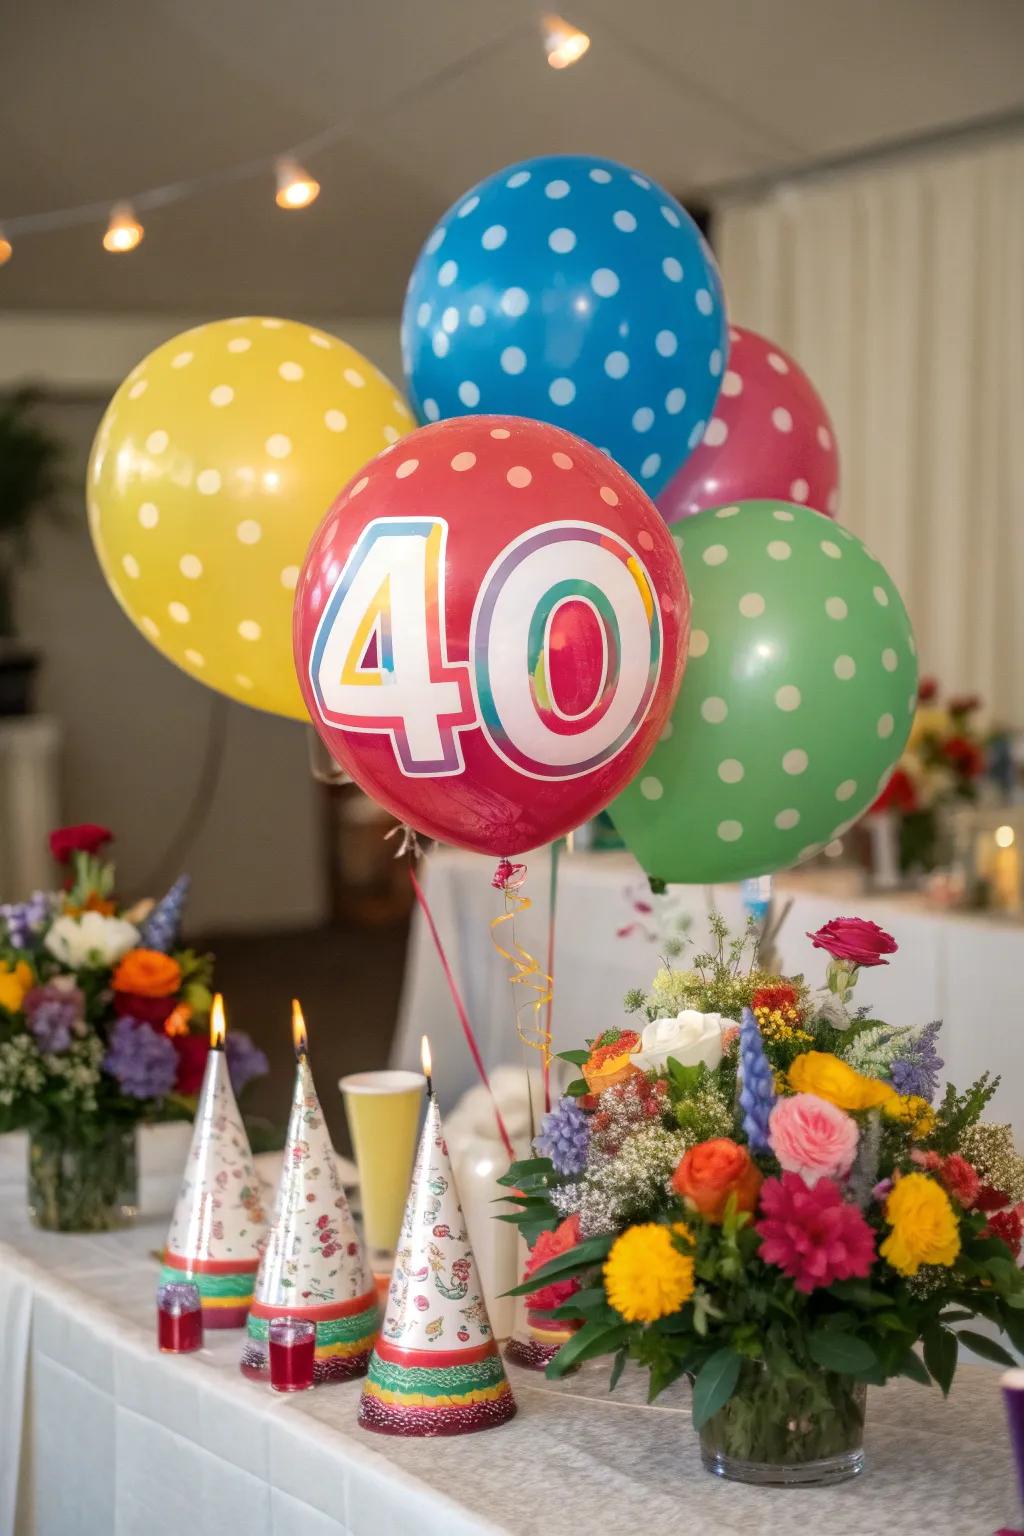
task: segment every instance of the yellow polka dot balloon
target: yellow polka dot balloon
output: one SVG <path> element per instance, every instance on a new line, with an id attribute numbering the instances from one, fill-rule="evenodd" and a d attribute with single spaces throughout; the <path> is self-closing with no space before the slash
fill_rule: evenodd
<path id="1" fill-rule="evenodd" d="M 88 468 L 87 501 L 91 537 L 107 582 L 128 617 L 165 656 L 203 683 L 242 702 L 295 719 L 308 719 L 294 673 L 291 636 L 293 593 L 308 543 L 335 496 L 363 464 L 413 428 L 413 418 L 395 386 L 354 348 L 321 330 L 278 318 L 249 317 L 209 323 L 185 332 L 152 352 L 125 380 L 110 403 L 96 436 Z"/>

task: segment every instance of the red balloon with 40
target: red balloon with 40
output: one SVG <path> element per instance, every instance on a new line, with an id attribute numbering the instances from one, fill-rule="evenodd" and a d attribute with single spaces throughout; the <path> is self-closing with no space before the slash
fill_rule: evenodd
<path id="1" fill-rule="evenodd" d="M 678 555 L 658 510 L 630 477 L 598 450 L 554 426 L 516 418 L 470 416 L 423 428 L 374 459 L 341 493 L 312 541 L 299 581 L 294 610 L 294 646 L 299 681 L 313 722 L 332 755 L 364 790 L 403 821 L 432 837 L 497 856 L 521 852 L 555 839 L 595 814 L 637 773 L 664 727 L 681 681 L 689 627 L 689 597 Z"/>

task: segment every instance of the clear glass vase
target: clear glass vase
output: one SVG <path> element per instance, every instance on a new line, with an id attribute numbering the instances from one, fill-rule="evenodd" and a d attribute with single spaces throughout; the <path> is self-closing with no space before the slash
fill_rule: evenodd
<path id="1" fill-rule="evenodd" d="M 718 1476 L 759 1485 L 829 1485 L 857 1476 L 864 1468 L 863 1434 L 867 1387 L 842 1374 L 817 1370 L 780 1372 L 769 1371 L 761 1362 L 746 1362 L 733 1398 L 699 1431 L 703 1466 Z"/>
<path id="2" fill-rule="evenodd" d="M 28 1209 L 33 1220 L 42 1229 L 58 1231 L 99 1232 L 118 1229 L 128 1225 L 137 1212 L 136 1127 L 116 1123 L 90 1125 L 85 1129 L 72 1132 L 60 1127 L 30 1131 L 28 1147 Z"/>

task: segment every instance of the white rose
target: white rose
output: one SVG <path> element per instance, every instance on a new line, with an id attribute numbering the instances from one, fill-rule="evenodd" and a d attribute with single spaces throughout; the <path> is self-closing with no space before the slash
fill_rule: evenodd
<path id="1" fill-rule="evenodd" d="M 139 931 L 134 925 L 122 919 L 95 912 L 86 912 L 79 917 L 61 916 L 54 921 L 46 937 L 45 946 L 61 962 L 74 970 L 90 967 L 112 966 L 127 952 L 138 944 L 140 936 Z"/>
<path id="2" fill-rule="evenodd" d="M 643 1070 L 663 1070 L 670 1055 L 683 1066 L 695 1066 L 702 1061 L 711 1071 L 719 1065 L 723 1054 L 721 1037 L 723 1023 L 721 1014 L 706 1014 L 693 1010 L 684 1010 L 675 1017 L 658 1019 L 648 1024 L 642 1033 L 640 1050 L 630 1059 Z"/>

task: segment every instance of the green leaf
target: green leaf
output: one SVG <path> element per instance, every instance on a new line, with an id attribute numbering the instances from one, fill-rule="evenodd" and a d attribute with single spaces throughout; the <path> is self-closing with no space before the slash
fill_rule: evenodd
<path id="1" fill-rule="evenodd" d="M 1019 1353 L 1024 1354 L 1024 1317 L 1018 1311 L 1004 1310 L 1001 1320 L 1004 1330 Z"/>
<path id="2" fill-rule="evenodd" d="M 565 1096 L 576 1098 L 584 1096 L 589 1090 L 586 1081 L 581 1077 L 570 1082 L 567 1086 L 564 1091 Z"/>
<path id="3" fill-rule="evenodd" d="M 866 1282 L 857 1280 L 836 1281 L 829 1289 L 829 1294 L 859 1307 L 872 1308 L 884 1308 L 892 1305 L 892 1298 L 881 1292 L 872 1289 Z"/>
<path id="4" fill-rule="evenodd" d="M 538 1289 L 550 1280 L 558 1278 L 568 1278 L 579 1271 L 599 1262 L 606 1257 L 615 1239 L 615 1234 L 604 1234 L 588 1239 L 550 1261 L 532 1274 L 528 1280 L 505 1293 L 509 1296 L 526 1295 Z"/>
<path id="5" fill-rule="evenodd" d="M 587 1323 L 564 1344 L 560 1348 L 547 1366 L 545 1374 L 551 1379 L 558 1379 L 573 1365 L 617 1349 L 625 1342 L 628 1332 L 628 1325 L 623 1322 L 612 1324 L 596 1320 Z"/>
<path id="6" fill-rule="evenodd" d="M 591 1053 L 586 1050 L 574 1049 L 556 1053 L 556 1058 L 565 1061 L 574 1066 L 582 1066 L 589 1058 Z"/>
<path id="7" fill-rule="evenodd" d="M 566 1301 L 551 1311 L 549 1315 L 556 1318 L 584 1315 L 589 1311 L 601 1308 L 610 1308 L 603 1287 L 598 1286 L 579 1290 Z M 617 1314 L 613 1314 L 615 1320 L 619 1320 Z"/>
<path id="8" fill-rule="evenodd" d="M 950 1330 L 935 1323 L 930 1325 L 923 1331 L 923 1350 L 925 1363 L 933 1378 L 941 1388 L 944 1396 L 948 1394 L 956 1368 L 959 1349 L 957 1335 Z"/>
<path id="9" fill-rule="evenodd" d="M 699 1430 L 728 1402 L 736 1387 L 739 1377 L 742 1361 L 741 1356 L 728 1346 L 718 1350 L 707 1359 L 698 1374 L 694 1383 L 692 1415 L 694 1429 Z"/>
<path id="10" fill-rule="evenodd" d="M 817 1328 L 809 1334 L 807 1341 L 808 1352 L 813 1360 L 824 1369 L 845 1374 L 855 1375 L 875 1369 L 878 1363 L 876 1354 L 867 1342 L 848 1332 L 838 1332 L 825 1328 Z"/>
<path id="11" fill-rule="evenodd" d="M 974 1331 L 961 1329 L 956 1337 L 975 1353 L 983 1358 L 1006 1366 L 1013 1367 L 1019 1364 L 1005 1348 L 985 1335 Z"/>
<path id="12" fill-rule="evenodd" d="M 897 1369 L 897 1375 L 905 1376 L 927 1387 L 931 1387 L 932 1379 L 923 1362 L 915 1350 L 909 1348 L 899 1361 Z"/>
<path id="13" fill-rule="evenodd" d="M 626 1347 L 624 1346 L 617 1351 L 610 1376 L 608 1388 L 609 1393 L 613 1392 L 618 1383 L 623 1371 L 626 1359 L 627 1353 Z"/>
<path id="14" fill-rule="evenodd" d="M 513 1163 L 505 1174 L 496 1181 L 500 1186 L 514 1188 L 527 1176 L 537 1174 L 552 1174 L 554 1170 L 550 1159 L 542 1157 L 522 1160 Z"/>

